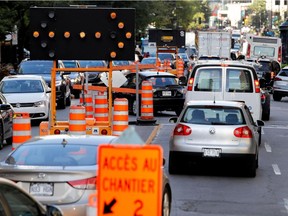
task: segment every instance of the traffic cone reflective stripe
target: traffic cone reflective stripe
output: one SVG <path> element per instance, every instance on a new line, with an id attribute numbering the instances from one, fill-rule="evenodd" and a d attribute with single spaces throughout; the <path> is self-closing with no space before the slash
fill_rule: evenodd
<path id="1" fill-rule="evenodd" d="M 16 148 L 24 142 L 31 138 L 31 120 L 29 114 L 30 113 L 15 113 L 15 115 L 13 119 L 13 125 L 12 127 L 13 131 L 12 146 L 12 150 L 16 149 Z"/>
<path id="2" fill-rule="evenodd" d="M 96 91 L 95 95 L 94 104 L 94 117 L 96 121 L 108 121 L 108 106 L 107 91 L 104 92 Z"/>
<path id="3" fill-rule="evenodd" d="M 129 117 L 128 110 L 128 100 L 125 98 L 116 98 L 114 101 L 113 121 L 112 134 L 117 136 L 121 135 L 124 130 L 128 128 Z"/>
<path id="4" fill-rule="evenodd" d="M 180 77 L 184 76 L 184 64 L 183 59 L 178 59 L 177 64 L 177 77 Z"/>
<path id="5" fill-rule="evenodd" d="M 84 107 L 85 105 L 86 113 L 86 117 L 89 118 L 93 117 L 93 101 L 92 94 L 90 93 L 84 95 L 85 101 L 84 99 L 85 103 L 83 103 L 83 97 L 80 97 L 80 104 L 85 104 Z"/>
<path id="6" fill-rule="evenodd" d="M 149 81 L 143 81 L 142 84 L 141 105 L 141 119 L 152 119 L 154 118 L 153 101 L 153 92 L 152 83 Z"/>
<path id="7" fill-rule="evenodd" d="M 70 107 L 69 120 L 69 128 L 70 134 L 79 135 L 85 135 L 86 133 L 86 116 L 85 107 L 80 105 L 75 105 Z"/>

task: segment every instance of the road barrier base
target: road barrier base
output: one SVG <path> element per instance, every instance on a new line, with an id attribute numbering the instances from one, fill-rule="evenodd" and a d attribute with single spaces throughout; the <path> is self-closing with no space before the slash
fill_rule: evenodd
<path id="1" fill-rule="evenodd" d="M 144 119 L 138 118 L 137 121 L 137 125 L 155 125 L 157 120 L 157 119 L 152 118 L 154 119 Z"/>

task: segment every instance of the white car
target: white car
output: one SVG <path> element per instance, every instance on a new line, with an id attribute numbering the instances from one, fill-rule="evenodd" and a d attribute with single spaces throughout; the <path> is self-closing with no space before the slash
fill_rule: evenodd
<path id="1" fill-rule="evenodd" d="M 29 113 L 31 120 L 49 120 L 49 112 L 50 102 L 51 90 L 48 86 L 45 81 L 41 76 L 35 75 L 14 75 L 12 76 L 7 76 L 2 79 L 0 83 L 0 91 L 5 97 L 9 103 L 13 106 L 15 113 Z"/>

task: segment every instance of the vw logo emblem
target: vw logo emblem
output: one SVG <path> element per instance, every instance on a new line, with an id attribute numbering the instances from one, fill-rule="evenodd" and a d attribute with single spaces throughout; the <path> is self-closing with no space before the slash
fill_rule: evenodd
<path id="1" fill-rule="evenodd" d="M 20 103 L 17 103 L 16 106 L 18 108 L 20 108 Z"/>
<path id="2" fill-rule="evenodd" d="M 215 128 L 210 128 L 209 131 L 210 134 L 215 134 Z"/>
<path id="3" fill-rule="evenodd" d="M 38 178 L 43 178 L 41 179 L 45 178 L 46 174 L 44 173 L 39 173 L 38 176 Z"/>

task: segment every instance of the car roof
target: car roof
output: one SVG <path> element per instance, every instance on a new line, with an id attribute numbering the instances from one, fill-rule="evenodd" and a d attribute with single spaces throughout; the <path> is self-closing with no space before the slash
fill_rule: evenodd
<path id="1" fill-rule="evenodd" d="M 206 105 L 213 106 L 220 106 L 239 107 L 239 108 L 243 106 L 245 103 L 242 101 L 219 101 L 215 100 L 217 101 L 201 100 L 192 100 L 194 101 L 189 101 L 187 102 L 187 106 L 192 105 L 201 106 L 199 105 L 208 106 Z"/>
<path id="2" fill-rule="evenodd" d="M 118 138 L 117 136 L 107 135 L 108 136 L 86 135 L 77 135 L 62 134 L 58 135 L 52 135 L 40 136 L 36 136 L 23 143 L 24 144 L 45 144 L 58 143 L 62 143 L 64 142 L 68 144 L 87 144 L 91 145 L 106 144 L 110 143 L 114 140 Z"/>
<path id="3" fill-rule="evenodd" d="M 9 75 L 11 76 L 7 76 L 2 79 L 5 80 L 10 80 L 8 79 L 13 80 L 17 80 L 15 79 L 20 80 L 28 80 L 26 79 L 32 80 L 30 79 L 35 80 L 42 80 L 42 76 L 38 75 Z"/>

